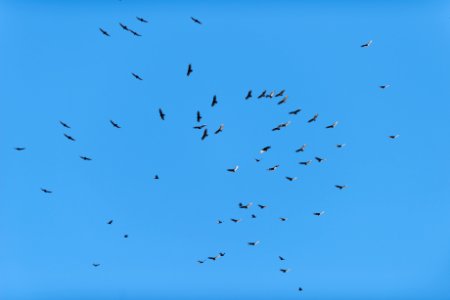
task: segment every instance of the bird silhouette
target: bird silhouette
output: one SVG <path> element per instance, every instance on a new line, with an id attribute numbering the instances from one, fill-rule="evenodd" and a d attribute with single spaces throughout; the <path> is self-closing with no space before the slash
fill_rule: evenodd
<path id="1" fill-rule="evenodd" d="M 99 28 L 99 29 L 103 35 L 110 37 L 109 33 L 105 30 L 101 28 Z"/>
<path id="2" fill-rule="evenodd" d="M 312 160 L 308 160 L 308 161 L 299 162 L 299 164 L 307 166 L 308 165 L 312 163 Z"/>
<path id="3" fill-rule="evenodd" d="M 328 126 L 326 126 L 327 129 L 331 129 L 336 127 L 338 123 L 338 121 L 335 121 L 334 123 Z"/>
<path id="4" fill-rule="evenodd" d="M 254 242 L 248 242 L 248 245 L 251 246 L 257 246 L 260 242 L 261 241 L 256 241 Z"/>
<path id="5" fill-rule="evenodd" d="M 237 164 L 235 167 L 231 169 L 227 169 L 228 172 L 236 173 L 239 168 L 239 167 Z"/>
<path id="6" fill-rule="evenodd" d="M 217 100 L 217 96 L 215 95 L 214 94 L 213 99 L 211 105 L 211 107 L 215 107 L 213 106 L 217 105 L 218 101 Z"/>
<path id="7" fill-rule="evenodd" d="M 264 90 L 257 98 L 259 99 L 265 97 L 266 95 L 266 90 Z"/>
<path id="8" fill-rule="evenodd" d="M 202 25 L 202 22 L 199 20 L 193 17 L 191 17 L 191 20 L 196 23 Z"/>
<path id="9" fill-rule="evenodd" d="M 401 135 L 397 134 L 395 135 L 393 135 L 387 136 L 391 139 L 396 139 Z"/>
<path id="10" fill-rule="evenodd" d="M 98 263 L 93 263 L 92 265 L 95 267 L 99 267 L 101 265 Z"/>
<path id="11" fill-rule="evenodd" d="M 325 161 L 325 159 L 320 157 L 315 157 L 316 161 L 318 161 L 320 163 L 324 161 Z"/>
<path id="12" fill-rule="evenodd" d="M 371 45 L 373 41 L 371 40 L 369 40 L 369 41 L 361 45 L 362 48 L 366 48 L 370 46 L 371 46 Z"/>
<path id="13" fill-rule="evenodd" d="M 279 169 L 279 165 L 275 165 L 267 169 L 267 171 L 275 171 L 278 167 Z"/>
<path id="14" fill-rule="evenodd" d="M 197 111 L 196 118 L 197 122 L 200 122 L 202 118 L 200 111 Z"/>
<path id="15" fill-rule="evenodd" d="M 188 78 L 193 71 L 192 66 L 190 63 L 188 66 L 187 74 Z"/>
<path id="16" fill-rule="evenodd" d="M 288 112 L 290 113 L 289 114 L 293 115 L 297 115 L 301 110 L 302 109 L 297 109 L 293 111 Z"/>
<path id="17" fill-rule="evenodd" d="M 245 98 L 245 100 L 247 100 L 251 98 L 252 98 L 252 90 L 249 90 Z"/>
<path id="18" fill-rule="evenodd" d="M 17 151 L 23 151 L 27 149 L 24 147 L 15 147 L 14 149 Z"/>
<path id="19" fill-rule="evenodd" d="M 271 146 L 266 146 L 260 150 L 259 153 L 262 154 L 266 152 L 271 149 Z"/>
<path id="20" fill-rule="evenodd" d="M 202 125 L 195 126 L 192 128 L 200 130 L 207 126 L 207 125 L 204 124 Z"/>
<path id="21" fill-rule="evenodd" d="M 251 202 L 247 203 L 249 204 L 244 205 L 243 203 L 239 203 L 239 208 L 244 209 L 248 209 L 254 204 Z"/>
<path id="22" fill-rule="evenodd" d="M 224 124 L 221 124 L 218 129 L 213 133 L 218 134 L 223 131 L 224 127 Z"/>
<path id="23" fill-rule="evenodd" d="M 209 135 L 208 134 L 208 130 L 206 129 L 205 128 L 201 138 L 202 141 L 206 139 Z"/>
<path id="24" fill-rule="evenodd" d="M 72 141 L 76 141 L 73 137 L 64 133 L 64 136 L 68 139 Z"/>
<path id="25" fill-rule="evenodd" d="M 135 73 L 131 72 L 132 76 L 138 80 L 142 80 L 141 81 L 143 80 L 140 76 Z"/>
<path id="26" fill-rule="evenodd" d="M 45 188 L 41 188 L 41 191 L 45 193 L 54 193 L 52 191 Z"/>
<path id="27" fill-rule="evenodd" d="M 70 126 L 62 121 L 59 121 L 62 126 L 69 129 L 72 128 Z"/>
<path id="28" fill-rule="evenodd" d="M 286 102 L 288 98 L 287 94 L 285 97 L 284 97 L 276 104 L 281 105 L 285 103 L 286 103 Z"/>
<path id="29" fill-rule="evenodd" d="M 110 120 L 110 124 L 111 123 L 113 127 L 117 128 L 121 128 L 117 123 L 112 120 Z"/>
<path id="30" fill-rule="evenodd" d="M 87 161 L 91 161 L 92 159 L 88 157 L 84 156 L 80 156 L 81 159 Z"/>
<path id="31" fill-rule="evenodd" d="M 335 185 L 336 188 L 340 190 L 347 188 L 347 186 L 345 185 Z"/>
<path id="32" fill-rule="evenodd" d="M 283 96 L 283 95 L 285 91 L 284 89 L 280 91 L 280 92 L 275 95 L 275 97 L 279 97 Z"/>
<path id="33" fill-rule="evenodd" d="M 162 109 L 160 107 L 159 109 L 159 115 L 161 120 L 165 120 L 165 116 L 166 116 Z"/>
<path id="34" fill-rule="evenodd" d="M 307 144 L 304 144 L 299 148 L 294 152 L 300 153 L 298 152 L 304 152 L 307 146 Z"/>
<path id="35" fill-rule="evenodd" d="M 315 122 L 317 120 L 318 116 L 318 114 L 315 114 L 312 118 L 308 120 L 308 123 Z"/>
<path id="36" fill-rule="evenodd" d="M 296 181 L 297 179 L 297 177 L 290 177 L 286 176 L 285 178 L 289 181 Z"/>
<path id="37" fill-rule="evenodd" d="M 143 23 L 148 23 L 148 21 L 141 17 L 136 17 L 136 19 Z"/>
<path id="38" fill-rule="evenodd" d="M 324 213 L 325 215 L 325 211 L 320 211 L 322 212 L 314 212 L 313 215 L 318 216 L 322 216 Z"/>

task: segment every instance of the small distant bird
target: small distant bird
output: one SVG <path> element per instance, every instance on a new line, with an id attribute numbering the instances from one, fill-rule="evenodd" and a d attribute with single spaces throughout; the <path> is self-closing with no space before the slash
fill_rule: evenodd
<path id="1" fill-rule="evenodd" d="M 147 23 L 148 23 L 148 21 L 141 17 L 136 17 L 136 19 L 140 21 L 140 22 Z"/>
<path id="2" fill-rule="evenodd" d="M 322 211 L 320 212 L 314 212 L 313 215 L 318 216 L 322 216 L 325 212 L 326 211 Z"/>
<path id="3" fill-rule="evenodd" d="M 222 252 L 219 252 L 219 254 L 221 257 L 225 256 L 226 253 Z"/>
<path id="4" fill-rule="evenodd" d="M 110 37 L 109 33 L 103 29 L 101 28 L 99 28 L 99 29 L 103 35 Z"/>
<path id="5" fill-rule="evenodd" d="M 389 87 L 391 86 L 388 84 L 385 85 L 380 85 L 379 88 L 384 89 L 388 88 Z"/>
<path id="6" fill-rule="evenodd" d="M 249 90 L 245 98 L 245 100 L 249 100 L 247 99 L 252 98 L 252 90 Z"/>
<path id="7" fill-rule="evenodd" d="M 273 90 L 272 93 L 271 91 L 269 95 L 266 95 L 266 98 L 268 98 L 272 99 L 274 96 L 275 92 Z"/>
<path id="8" fill-rule="evenodd" d="M 309 121 L 308 119 L 308 123 L 315 122 L 317 120 L 318 116 L 318 114 L 315 114 Z"/>
<path id="9" fill-rule="evenodd" d="M 97 267 L 101 265 L 98 263 L 95 263 L 91 264 L 95 267 Z"/>
<path id="10" fill-rule="evenodd" d="M 290 121 L 283 123 L 280 124 L 276 127 L 271 130 L 273 131 L 277 131 L 281 130 L 281 128 L 287 127 L 290 123 Z"/>
<path id="11" fill-rule="evenodd" d="M 262 160 L 257 158 L 255 160 L 256 162 L 260 162 Z"/>
<path id="12" fill-rule="evenodd" d="M 251 246 L 255 246 L 259 244 L 260 242 L 261 241 L 257 241 L 253 242 L 248 242 L 248 245 Z"/>
<path id="13" fill-rule="evenodd" d="M 123 234 L 125 235 L 122 237 L 127 238 L 129 237 L 128 234 Z"/>
<path id="14" fill-rule="evenodd" d="M 208 257 L 208 259 L 215 261 L 222 256 L 218 255 L 214 257 Z"/>
<path id="15" fill-rule="evenodd" d="M 283 222 L 287 221 L 287 218 L 283 217 L 280 217 L 279 220 Z"/>
<path id="16" fill-rule="evenodd" d="M 17 151 L 23 151 L 27 148 L 23 147 L 15 147 L 14 149 Z"/>
<path id="17" fill-rule="evenodd" d="M 49 190 L 44 188 L 41 188 L 41 191 L 45 193 L 51 193 L 53 192 Z"/>
<path id="18" fill-rule="evenodd" d="M 235 223 L 237 223 L 241 222 L 241 219 L 237 219 L 231 218 L 230 220 Z"/>
<path id="19" fill-rule="evenodd" d="M 295 153 L 304 152 L 305 148 L 306 150 L 307 144 L 304 144 L 294 152 L 297 152 Z"/>
<path id="20" fill-rule="evenodd" d="M 252 202 L 247 203 L 249 204 L 244 205 L 243 203 L 239 203 L 239 208 L 246 209 L 250 208 L 253 204 Z"/>
<path id="21" fill-rule="evenodd" d="M 290 271 L 290 269 L 285 269 L 281 268 L 280 270 L 282 273 L 286 273 Z"/>
<path id="22" fill-rule="evenodd" d="M 280 92 L 275 95 L 275 97 L 279 97 L 283 96 L 283 95 L 285 91 L 284 89 L 280 91 Z"/>
<path id="23" fill-rule="evenodd" d="M 202 118 L 200 111 L 197 111 L 196 119 L 198 123 L 199 122 L 200 122 Z"/>
<path id="24" fill-rule="evenodd" d="M 349 186 L 343 185 L 335 185 L 336 188 L 340 190 L 347 188 Z"/>
<path id="25" fill-rule="evenodd" d="M 266 95 L 266 90 L 264 90 L 257 98 L 259 99 L 265 97 Z"/>
<path id="26" fill-rule="evenodd" d="M 198 260 L 196 261 L 200 264 L 202 264 L 206 261 L 202 260 Z"/>
<path id="27" fill-rule="evenodd" d="M 208 130 L 206 129 L 204 129 L 201 139 L 202 141 L 206 139 L 209 135 L 208 134 Z"/>
<path id="28" fill-rule="evenodd" d="M 289 181 L 292 181 L 290 182 L 297 180 L 297 177 L 290 177 L 286 176 L 285 178 Z"/>
<path id="29" fill-rule="evenodd" d="M 218 134 L 223 131 L 224 127 L 224 124 L 221 124 L 217 130 L 216 129 L 215 134 Z"/>
<path id="30" fill-rule="evenodd" d="M 69 125 L 61 121 L 59 121 L 62 126 L 69 129 L 71 128 Z"/>
<path id="31" fill-rule="evenodd" d="M 279 260 L 284 261 L 286 259 L 282 257 L 283 256 L 278 256 Z"/>
<path id="32" fill-rule="evenodd" d="M 154 180 L 159 180 L 159 176 L 157 175 L 155 175 L 154 178 Z"/>
<path id="33" fill-rule="evenodd" d="M 207 126 L 208 125 L 202 124 L 204 125 L 196 126 L 192 127 L 195 129 L 199 129 L 200 130 Z"/>
<path id="34" fill-rule="evenodd" d="M 75 141 L 75 139 L 71 136 L 64 133 L 64 136 L 68 139 L 72 141 Z"/>
<path id="35" fill-rule="evenodd" d="M 130 32 L 135 36 L 140 36 L 138 37 L 143 36 L 137 32 L 133 30 L 129 29 L 129 33 Z"/>
<path id="36" fill-rule="evenodd" d="M 297 109 L 288 113 L 292 115 L 297 115 L 301 110 L 302 109 Z"/>
<path id="37" fill-rule="evenodd" d="M 191 17 L 191 20 L 196 23 L 201 25 L 203 23 L 201 21 L 193 17 Z"/>
<path id="38" fill-rule="evenodd" d="M 334 123 L 328 126 L 325 127 L 328 129 L 335 128 L 337 126 L 338 122 L 339 121 L 335 121 Z"/>
<path id="39" fill-rule="evenodd" d="M 309 161 L 299 162 L 299 164 L 307 166 L 308 165 L 312 163 L 312 160 L 307 160 Z"/>
<path id="40" fill-rule="evenodd" d="M 280 165 L 275 165 L 275 166 L 268 168 L 267 171 L 275 171 L 279 166 Z"/>
<path id="41" fill-rule="evenodd" d="M 109 225 L 111 225 L 113 222 L 113 220 L 110 220 L 106 223 Z"/>
<path id="42" fill-rule="evenodd" d="M 397 139 L 399 136 L 399 134 L 395 134 L 397 135 L 390 135 L 389 138 L 392 139 Z"/>
<path id="43" fill-rule="evenodd" d="M 265 147 L 261 149 L 259 153 L 262 154 L 266 152 L 271 149 L 271 146 L 265 146 Z"/>
<path id="44" fill-rule="evenodd" d="M 364 44 L 361 45 L 362 48 L 366 48 L 370 46 L 371 46 L 371 45 L 373 41 L 371 40 L 370 40 Z"/>
<path id="45" fill-rule="evenodd" d="M 223 222 L 223 221 L 219 219 L 215 222 L 218 224 L 222 224 Z"/>
<path id="46" fill-rule="evenodd" d="M 260 209 L 264 209 L 267 208 L 267 205 L 264 205 L 258 204 L 258 206 Z"/>
<path id="47" fill-rule="evenodd" d="M 112 120 L 110 120 L 110 124 L 111 123 L 113 127 L 117 128 L 121 128 L 117 123 Z"/>
<path id="48" fill-rule="evenodd" d="M 237 165 L 232 169 L 227 169 L 228 172 L 236 173 L 239 168 L 239 166 Z"/>
<path id="49" fill-rule="evenodd" d="M 338 148 L 342 148 L 345 147 L 346 144 L 336 144 L 337 149 Z"/>
<path id="50" fill-rule="evenodd" d="M 137 79 L 139 80 L 143 80 L 140 76 L 132 72 L 131 71 L 132 76 Z"/>
<path id="51" fill-rule="evenodd" d="M 256 215 L 254 214 L 251 215 L 252 218 L 256 218 Z"/>
<path id="52" fill-rule="evenodd" d="M 80 156 L 81 159 L 87 161 L 91 161 L 92 159 L 88 157 L 84 156 Z"/>
<path id="53" fill-rule="evenodd" d="M 299 286 L 298 291 L 303 291 L 303 288 L 300 287 Z"/>
<path id="54" fill-rule="evenodd" d="M 288 96 L 283 97 L 277 104 L 280 105 L 281 105 L 285 103 L 286 103 L 286 102 L 288 98 Z"/>
<path id="55" fill-rule="evenodd" d="M 193 71 L 192 66 L 190 63 L 188 66 L 187 74 L 188 78 Z"/>
<path id="56" fill-rule="evenodd" d="M 320 163 L 325 160 L 324 158 L 316 157 L 314 158 Z"/>
<path id="57" fill-rule="evenodd" d="M 122 27 L 121 28 L 127 31 L 129 31 L 129 28 L 125 25 L 121 23 L 118 24 Z"/>
<path id="58" fill-rule="evenodd" d="M 213 99 L 211 105 L 211 107 L 213 107 L 218 103 L 217 98 L 216 94 L 215 96 L 214 94 Z"/>
<path id="59" fill-rule="evenodd" d="M 165 120 L 165 115 L 162 109 L 160 107 L 159 109 L 159 115 L 161 119 L 161 120 Z"/>

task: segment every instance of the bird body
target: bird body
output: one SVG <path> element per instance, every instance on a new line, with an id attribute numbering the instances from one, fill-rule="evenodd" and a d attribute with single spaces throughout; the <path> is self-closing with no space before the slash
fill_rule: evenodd
<path id="1" fill-rule="evenodd" d="M 227 169 L 227 171 L 232 173 L 236 173 L 239 168 L 239 166 L 237 165 L 232 169 Z"/>
<path id="2" fill-rule="evenodd" d="M 221 124 L 218 129 L 213 133 L 218 134 L 223 131 L 224 127 L 224 124 Z"/>

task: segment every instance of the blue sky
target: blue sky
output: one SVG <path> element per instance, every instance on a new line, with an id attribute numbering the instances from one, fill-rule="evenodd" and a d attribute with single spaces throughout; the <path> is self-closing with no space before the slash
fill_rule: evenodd
<path id="1" fill-rule="evenodd" d="M 139 1 L 2 1 L 0 5 L 0 167 L 0 299 L 8 299 L 450 299 L 450 219 L 449 134 L 450 22 L 449 5 L 443 1 Z M 256 95 L 263 90 L 286 90 L 289 102 L 278 107 L 275 100 L 243 100 L 249 88 Z M 197 109 L 201 111 L 211 136 L 201 142 L 201 132 L 193 129 Z M 238 202 L 268 204 L 268 209 L 238 209 Z M 199 265 L 196 261 L 221 252 L 227 252 L 220 260 Z M 325 156 L 326 162 L 303 167 L 297 162 Z M 119 28 L 120 21 L 143 35 L 137 38 Z M 292 124 L 278 132 L 271 132 L 272 127 L 291 120 Z M 294 151 L 305 142 L 309 146 L 303 154 Z M 342 183 L 351 187 L 340 192 L 333 185 Z M 185 75 L 189 62 L 195 70 L 188 79 Z M 316 113 L 320 113 L 316 124 L 305 123 Z M 271 144 L 271 151 L 260 156 L 260 148 Z M 279 163 L 281 167 L 272 174 L 265 169 Z M 165 122 L 158 118 L 159 107 L 167 114 Z M 220 135 L 211 134 L 223 123 L 226 127 Z M 225 171 L 236 165 L 241 167 L 235 175 Z M 337 120 L 340 124 L 333 130 L 323 128 Z M 103 37 L 97 28 L 105 28 L 112 37 Z M 217 95 L 219 104 L 211 109 L 212 95 Z M 190 20 L 191 15 L 205 23 L 201 27 Z M 108 121 L 112 119 L 123 127 L 115 130 Z M 136 15 L 150 20 L 148 24 L 138 23 Z M 318 219 L 311 213 L 323 210 L 327 213 Z M 75 143 L 64 138 L 64 132 L 77 138 Z M 297 108 L 303 109 L 296 117 L 287 113 Z M 298 176 L 298 181 L 288 182 L 283 176 Z M 242 223 L 232 224 L 228 218 L 243 218 Z M 246 242 L 260 240 L 258 247 L 249 247 Z M 130 73 L 137 73 L 145 80 L 137 82 Z M 73 128 L 67 130 L 58 123 L 61 119 Z M 280 267 L 291 268 L 291 273 L 280 274 Z M 369 40 L 374 42 L 368 49 L 359 46 Z M 80 154 L 92 157 L 93 161 L 81 161 Z M 40 192 L 41 187 L 54 191 L 51 195 Z M 382 84 L 392 84 L 386 91 L 377 87 Z M 386 137 L 393 134 L 401 134 L 395 141 Z M 337 150 L 336 143 L 346 143 L 346 147 Z M 16 152 L 13 147 L 26 147 L 26 151 Z M 278 254 L 288 259 L 280 263 Z M 289 218 L 282 224 L 277 217 Z M 94 261 L 102 265 L 93 269 Z"/>

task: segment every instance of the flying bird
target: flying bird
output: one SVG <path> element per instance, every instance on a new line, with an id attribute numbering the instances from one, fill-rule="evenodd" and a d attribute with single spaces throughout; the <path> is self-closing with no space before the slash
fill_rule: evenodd
<path id="1" fill-rule="evenodd" d="M 200 122 L 202 118 L 200 111 L 197 111 L 196 118 L 197 122 Z"/>
<path id="2" fill-rule="evenodd" d="M 279 166 L 280 165 L 275 165 L 275 166 L 268 168 L 267 171 L 275 171 Z"/>
<path id="3" fill-rule="evenodd" d="M 399 136 L 399 134 L 395 134 L 397 135 L 390 135 L 389 138 L 392 139 L 397 139 Z"/>
<path id="4" fill-rule="evenodd" d="M 257 241 L 253 242 L 248 242 L 248 245 L 251 246 L 255 246 L 259 244 L 260 242 L 261 241 Z"/>
<path id="5" fill-rule="evenodd" d="M 335 121 L 334 123 L 328 126 L 325 127 L 328 129 L 335 128 L 337 126 L 338 122 L 339 121 Z"/>
<path id="6" fill-rule="evenodd" d="M 277 131 L 281 130 L 281 128 L 287 127 L 290 123 L 290 121 L 284 123 L 282 123 L 277 126 L 276 127 L 271 130 L 273 131 Z"/>
<path id="7" fill-rule="evenodd" d="M 243 209 L 247 209 L 251 207 L 253 204 L 252 202 L 247 203 L 249 204 L 244 205 L 243 203 L 239 203 L 239 208 Z"/>
<path id="8" fill-rule="evenodd" d="M 97 267 L 101 265 L 98 263 L 95 263 L 91 264 L 95 267 Z"/>
<path id="9" fill-rule="evenodd" d="M 286 259 L 282 257 L 283 256 L 278 256 L 279 260 L 284 261 Z"/>
<path id="10" fill-rule="evenodd" d="M 256 216 L 257 215 L 253 214 L 252 213 L 251 218 L 256 218 Z"/>
<path id="11" fill-rule="evenodd" d="M 316 157 L 314 158 L 320 163 L 325 160 L 324 158 Z"/>
<path id="12" fill-rule="evenodd" d="M 188 78 L 193 71 L 192 66 L 190 63 L 188 66 L 187 74 Z"/>
<path id="13" fill-rule="evenodd" d="M 162 109 L 160 107 L 159 109 L 159 115 L 161 119 L 161 120 L 165 120 L 165 115 Z"/>
<path id="14" fill-rule="evenodd" d="M 293 115 L 297 115 L 301 110 L 302 109 L 297 109 L 293 111 L 288 112 L 290 113 L 289 114 Z"/>
<path id="15" fill-rule="evenodd" d="M 128 31 L 130 30 L 127 26 L 121 23 L 119 23 L 120 27 L 125 30 Z"/>
<path id="16" fill-rule="evenodd" d="M 202 125 L 192 127 L 195 129 L 199 129 L 200 130 L 207 126 L 207 125 L 204 124 Z"/>
<path id="17" fill-rule="evenodd" d="M 202 260 L 198 260 L 196 261 L 200 264 L 202 264 L 206 261 Z"/>
<path id="18" fill-rule="evenodd" d="M 235 223 L 237 223 L 241 222 L 241 219 L 237 219 L 231 218 L 230 220 Z"/>
<path id="19" fill-rule="evenodd" d="M 287 218 L 283 217 L 280 217 L 279 220 L 283 222 L 287 221 Z"/>
<path id="20" fill-rule="evenodd" d="M 282 273 L 286 273 L 290 271 L 290 269 L 285 269 L 281 268 L 280 270 Z"/>
<path id="21" fill-rule="evenodd" d="M 111 123 L 113 127 L 117 128 L 121 128 L 117 123 L 112 120 L 110 120 L 110 124 Z"/>
<path id="22" fill-rule="evenodd" d="M 51 193 L 53 192 L 49 190 L 44 188 L 41 188 L 41 191 L 45 193 Z"/>
<path id="23" fill-rule="evenodd" d="M 64 136 L 68 139 L 72 141 L 75 141 L 75 139 L 71 136 L 64 133 Z"/>
<path id="24" fill-rule="evenodd" d="M 266 90 L 264 90 L 257 98 L 259 99 L 265 97 L 266 95 Z"/>
<path id="25" fill-rule="evenodd" d="M 159 180 L 159 176 L 157 175 L 155 175 L 154 178 L 154 180 Z"/>
<path id="26" fill-rule="evenodd" d="M 69 125 L 61 121 L 59 121 L 62 126 L 69 129 L 71 128 Z"/>
<path id="27" fill-rule="evenodd" d="M 128 234 L 123 234 L 125 235 L 122 237 L 127 238 L 129 237 Z"/>
<path id="28" fill-rule="evenodd" d="M 193 17 L 191 17 L 191 20 L 196 23 L 201 25 L 203 23 L 201 21 Z"/>
<path id="29" fill-rule="evenodd" d="M 266 95 L 266 98 L 268 98 L 272 99 L 274 96 L 275 92 L 273 91 L 271 92 L 269 93 L 271 94 Z"/>
<path id="30" fill-rule="evenodd" d="M 99 28 L 99 29 L 103 35 L 110 37 L 109 33 L 103 29 L 101 28 Z"/>
<path id="31" fill-rule="evenodd" d="M 208 130 L 206 129 L 204 129 L 201 139 L 202 141 L 208 137 L 209 135 L 208 134 Z"/>
<path id="32" fill-rule="evenodd" d="M 308 119 L 308 123 L 315 122 L 317 120 L 318 116 L 318 114 L 315 114 L 309 121 Z"/>
<path id="33" fill-rule="evenodd" d="M 245 98 L 245 100 L 249 100 L 247 99 L 252 98 L 252 90 L 249 90 Z"/>
<path id="34" fill-rule="evenodd" d="M 143 36 L 137 32 L 133 30 L 129 29 L 129 33 L 130 32 L 135 36 L 140 36 L 138 37 Z"/>
<path id="35" fill-rule="evenodd" d="M 213 107 L 218 103 L 216 95 L 214 95 L 213 98 L 211 105 L 211 107 Z"/>
<path id="36" fill-rule="evenodd" d="M 308 165 L 312 163 L 312 160 L 307 160 L 309 161 L 299 162 L 299 164 L 307 166 Z"/>
<path id="37" fill-rule="evenodd" d="M 267 205 L 264 205 L 258 204 L 258 206 L 260 209 L 264 209 L 267 208 Z"/>
<path id="38" fill-rule="evenodd" d="M 23 147 L 15 147 L 14 149 L 17 151 L 23 151 L 27 148 Z"/>
<path id="39" fill-rule="evenodd" d="M 279 97 L 283 96 L 283 95 L 285 91 L 284 89 L 280 91 L 280 92 L 275 95 L 275 97 Z"/>
<path id="40" fill-rule="evenodd" d="M 304 144 L 294 152 L 297 152 L 295 153 L 304 152 L 305 148 L 306 150 L 307 144 Z"/>
<path id="41" fill-rule="evenodd" d="M 140 76 L 132 72 L 131 71 L 132 76 L 137 79 L 139 80 L 143 80 Z"/>
<path id="42" fill-rule="evenodd" d="M 265 147 L 261 149 L 259 153 L 262 154 L 266 152 L 271 149 L 271 146 L 265 146 Z"/>
<path id="43" fill-rule="evenodd" d="M 302 292 L 300 291 L 303 291 L 303 289 L 304 288 L 300 287 L 299 286 L 298 291 Z"/>
<path id="44" fill-rule="evenodd" d="M 285 103 L 286 103 L 286 102 L 288 98 L 287 94 L 285 97 L 284 97 L 276 104 L 281 105 Z"/>
<path id="45" fill-rule="evenodd" d="M 148 23 L 148 21 L 141 17 L 136 17 L 136 19 L 140 21 L 140 22 L 147 23 Z"/>
<path id="46" fill-rule="evenodd" d="M 371 45 L 373 41 L 371 40 L 370 40 L 364 44 L 361 45 L 362 48 L 366 48 L 370 46 L 371 46 Z"/>
<path id="47" fill-rule="evenodd" d="M 222 224 L 223 222 L 223 221 L 219 219 L 215 222 L 218 224 Z"/>
<path id="48" fill-rule="evenodd" d="M 340 190 L 347 188 L 349 186 L 343 185 L 335 185 L 336 188 Z"/>
<path id="49" fill-rule="evenodd" d="M 109 225 L 111 225 L 113 222 L 113 220 L 110 220 L 106 223 Z"/>
<path id="50" fill-rule="evenodd" d="M 388 88 L 389 87 L 391 86 L 388 84 L 385 85 L 380 85 L 379 88 L 384 89 Z"/>
<path id="51" fill-rule="evenodd" d="M 289 181 L 293 181 L 297 180 L 297 177 L 290 177 L 286 176 L 285 178 Z"/>
<path id="52" fill-rule="evenodd" d="M 337 144 L 336 146 L 337 148 L 341 148 L 345 147 L 346 144 Z"/>
<path id="53" fill-rule="evenodd" d="M 256 163 L 257 162 L 260 162 L 261 160 L 262 159 L 255 158 Z"/>
<path id="54" fill-rule="evenodd" d="M 318 216 L 322 216 L 325 212 L 326 211 L 322 211 L 320 212 L 314 212 L 313 215 Z"/>
<path id="55" fill-rule="evenodd" d="M 211 257 L 208 257 L 208 259 L 215 261 L 222 256 L 218 255 L 214 257 L 209 256 Z"/>
<path id="56" fill-rule="evenodd" d="M 237 165 L 232 169 L 227 169 L 228 172 L 236 173 L 239 168 L 239 166 Z"/>
<path id="57" fill-rule="evenodd" d="M 91 161 L 92 159 L 88 157 L 84 156 L 80 156 L 81 159 L 87 161 Z"/>
<path id="58" fill-rule="evenodd" d="M 217 130 L 216 129 L 215 134 L 218 134 L 223 131 L 224 127 L 224 124 L 221 124 Z"/>

